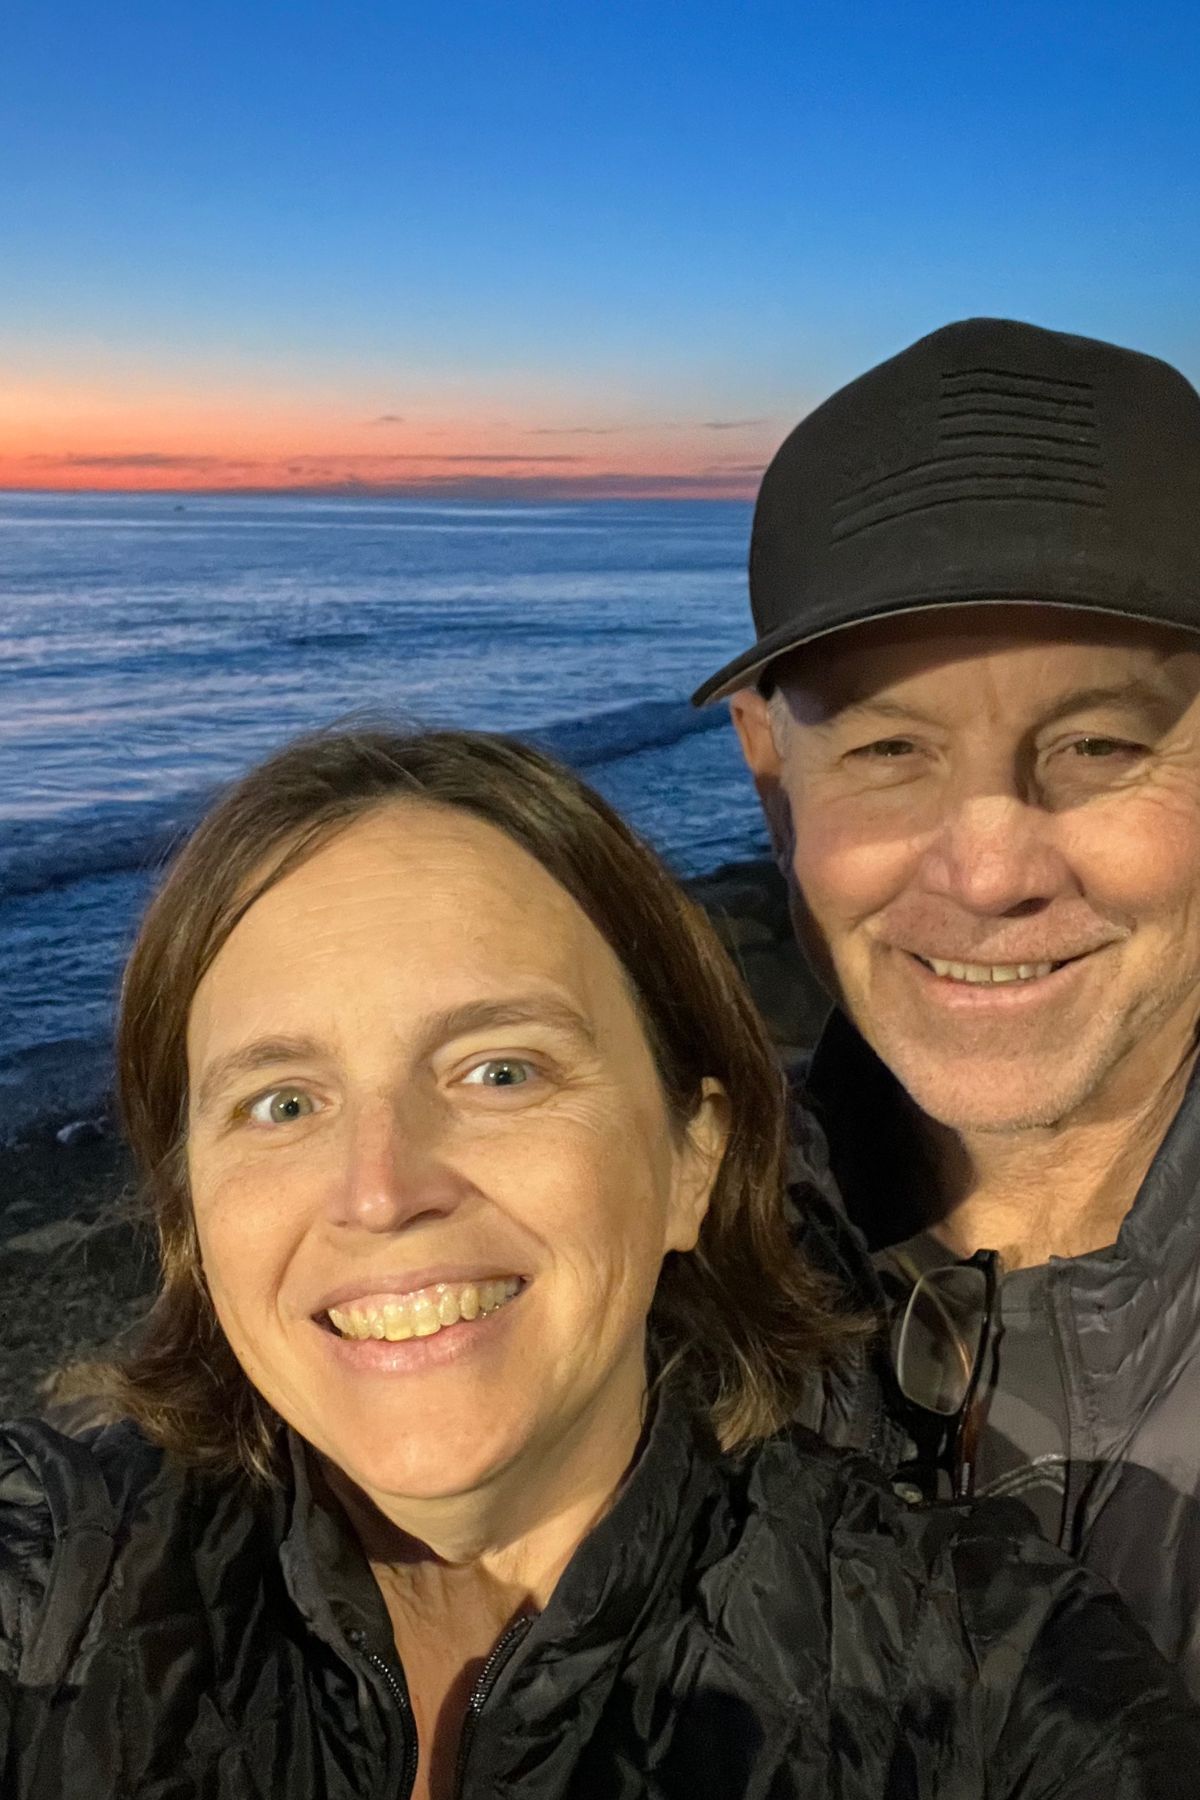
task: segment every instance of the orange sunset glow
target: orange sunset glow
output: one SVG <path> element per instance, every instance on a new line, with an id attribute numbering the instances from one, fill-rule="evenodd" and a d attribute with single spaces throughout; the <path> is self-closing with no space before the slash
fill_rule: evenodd
<path id="1" fill-rule="evenodd" d="M 578 410 L 525 409 L 525 416 L 487 416 L 423 401 L 372 412 L 322 400 L 305 405 L 280 396 L 142 390 L 126 395 L 46 383 L 8 389 L 0 400 L 0 489 L 173 491 L 486 492 L 576 497 L 750 497 L 777 435 L 773 422 L 761 418 L 657 421 L 613 413 L 581 419 Z"/>

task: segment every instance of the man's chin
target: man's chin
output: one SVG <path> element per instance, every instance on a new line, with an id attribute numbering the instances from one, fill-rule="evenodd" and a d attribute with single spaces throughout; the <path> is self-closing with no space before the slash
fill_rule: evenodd
<path id="1" fill-rule="evenodd" d="M 963 1134 L 1000 1134 L 1054 1128 L 1069 1119 L 1086 1099 L 1090 1084 L 1084 1072 L 1065 1071 L 1059 1058 L 1053 1066 L 1043 1066 L 1040 1058 L 1033 1066 L 965 1058 L 927 1059 L 902 1056 L 885 1058 L 914 1103 L 927 1116 L 948 1129 Z"/>

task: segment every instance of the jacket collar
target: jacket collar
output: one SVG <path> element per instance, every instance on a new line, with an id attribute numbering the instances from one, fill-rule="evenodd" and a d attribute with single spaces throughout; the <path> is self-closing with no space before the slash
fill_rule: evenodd
<path id="1" fill-rule="evenodd" d="M 639 1456 L 613 1506 L 575 1552 L 521 1654 L 549 1664 L 571 1655 L 603 1660 L 624 1643 L 678 1572 L 681 1561 L 695 1556 L 692 1529 L 714 1484 L 718 1448 L 678 1391 L 667 1387 L 655 1400 Z M 289 1483 L 277 1502 L 281 1565 L 288 1591 L 312 1632 L 344 1656 L 350 1641 L 362 1633 L 368 1646 L 383 1656 L 395 1656 L 387 1609 L 364 1554 L 344 1512 L 326 1488 L 308 1445 L 290 1429 L 287 1434 Z"/>
<path id="2" fill-rule="evenodd" d="M 898 1081 L 839 1008 L 831 1016 L 811 1059 L 804 1096 L 822 1133 L 829 1166 L 849 1216 L 874 1250 L 905 1240 L 922 1228 L 922 1197 L 932 1179 L 913 1124 L 913 1104 Z M 1149 1270 L 1194 1263 L 1200 1222 L 1200 1060 L 1196 1062 L 1183 1098 L 1120 1229 L 1115 1248 L 1065 1260 L 1078 1265 L 1115 1258 Z"/>
<path id="3" fill-rule="evenodd" d="M 926 1211 L 924 1201 L 932 1181 L 913 1122 L 913 1105 L 891 1071 L 873 1051 L 839 1007 L 829 1017 L 811 1059 L 803 1093 L 819 1138 L 811 1151 L 825 1160 L 849 1218 L 863 1235 L 871 1252 L 905 1240 L 922 1228 Z"/>
<path id="4" fill-rule="evenodd" d="M 1194 1266 L 1197 1254 L 1197 1233 L 1200 1228 L 1200 1060 L 1196 1061 L 1180 1105 L 1154 1157 L 1133 1204 L 1121 1226 L 1116 1245 L 1117 1254 L 1144 1267 Z"/>
<path id="5" fill-rule="evenodd" d="M 716 1482 L 718 1450 L 705 1424 L 696 1418 L 678 1387 L 667 1386 L 656 1395 L 638 1458 L 609 1512 L 592 1530 L 569 1562 L 530 1641 L 552 1657 L 583 1650 L 595 1653 L 623 1644 L 679 1573 L 679 1561 L 693 1558 L 692 1531 Z"/>
<path id="6" fill-rule="evenodd" d="M 291 1480 L 279 1503 L 282 1528 L 280 1561 L 290 1596 L 314 1634 L 341 1654 L 348 1655 L 350 1640 L 363 1641 L 379 1655 L 393 1655 L 391 1629 L 383 1598 L 358 1539 L 339 1504 L 327 1488 L 315 1458 L 305 1440 L 289 1428 L 286 1432 L 286 1467 Z"/>

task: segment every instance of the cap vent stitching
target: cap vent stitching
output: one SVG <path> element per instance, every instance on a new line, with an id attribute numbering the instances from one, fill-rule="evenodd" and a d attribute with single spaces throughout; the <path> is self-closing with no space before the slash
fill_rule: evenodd
<path id="1" fill-rule="evenodd" d="M 1103 511 L 1105 501 L 1082 494 L 1051 494 L 1033 491 L 1011 491 L 999 493 L 982 493 L 973 485 L 966 491 L 894 507 L 891 511 L 865 520 L 845 520 L 831 530 L 831 542 L 838 543 L 896 519 L 941 506 L 963 503 L 1006 502 L 1025 500 L 1075 505 Z M 1017 483 L 1027 478 L 1015 474 L 1006 478 Z M 1045 481 L 1061 481 L 1060 477 L 1046 476 Z"/>
<path id="2" fill-rule="evenodd" d="M 891 504 L 909 494 L 917 495 L 939 487 L 958 486 L 973 488 L 984 483 L 1007 484 L 1026 482 L 1085 487 L 1098 492 L 1104 492 L 1105 482 L 1097 477 L 1064 474 L 1052 467 L 1024 467 L 1016 470 L 973 470 L 944 475 L 931 475 L 908 482 L 901 488 L 864 501 L 856 507 L 851 506 L 851 517 L 854 512 L 865 513 L 877 506 Z M 835 503 L 835 508 L 840 504 L 844 508 L 850 503 Z"/>
<path id="3" fill-rule="evenodd" d="M 952 455 L 925 458 L 884 475 L 873 477 L 851 490 L 841 499 L 833 502 L 834 512 L 852 509 L 855 501 L 862 500 L 874 490 L 902 480 L 909 476 L 939 469 L 962 470 L 963 462 L 1016 462 L 1027 466 L 1031 459 L 1028 451 L 982 449 L 978 451 L 960 451 Z M 1103 467 L 1102 460 L 1081 455 L 1067 455 L 1056 453 L 1044 453 L 1038 456 L 1038 461 L 1064 470 L 1077 469 L 1100 473 Z M 981 469 L 974 471 L 974 476 L 986 476 L 989 471 Z M 1061 478 L 1065 480 L 1087 479 L 1065 474 Z M 1008 475 L 1010 471 L 999 470 L 990 472 L 1000 476 Z"/>
<path id="4" fill-rule="evenodd" d="M 933 420 L 932 453 L 886 473 L 859 471 L 858 483 L 831 503 L 831 539 L 835 544 L 908 515 L 959 503 L 1031 501 L 1103 509 L 1106 484 L 1091 382 L 985 367 L 943 373 Z"/>
<path id="5" fill-rule="evenodd" d="M 1090 395 L 1094 392 L 1094 383 L 1055 376 L 1047 376 L 981 366 L 948 372 L 942 376 L 943 385 L 962 380 L 975 379 L 1025 383 L 1044 388 L 1064 388 Z"/>
<path id="6" fill-rule="evenodd" d="M 1096 430 L 1094 418 L 1087 413 L 1065 411 L 1061 403 L 1038 402 L 1038 410 L 1030 410 L 1032 403 L 1026 397 L 1014 398 L 1013 405 L 997 406 L 991 396 L 983 400 L 976 400 L 967 395 L 953 397 L 953 403 L 943 400 L 939 408 L 939 417 L 943 419 L 974 417 L 1004 421 L 1011 420 L 1062 425 L 1093 434 Z"/>
<path id="7" fill-rule="evenodd" d="M 968 438 L 980 438 L 993 442 L 1007 442 L 1025 444 L 1044 444 L 1084 449 L 1097 442 L 1094 431 L 1086 430 L 1070 435 L 1062 435 L 1043 431 L 1037 432 L 1021 430 L 1003 429 L 997 426 L 955 427 L 943 430 L 940 435 L 943 441 L 956 441 Z"/>
<path id="8" fill-rule="evenodd" d="M 942 407 L 975 400 L 983 407 L 1006 411 L 1014 407 L 1051 409 L 1055 412 L 1067 411 L 1091 416 L 1095 411 L 1094 400 L 1080 396 L 1057 394 L 1044 390 L 1016 390 L 995 384 L 988 386 L 971 385 L 952 387 L 943 382 L 941 396 Z"/>

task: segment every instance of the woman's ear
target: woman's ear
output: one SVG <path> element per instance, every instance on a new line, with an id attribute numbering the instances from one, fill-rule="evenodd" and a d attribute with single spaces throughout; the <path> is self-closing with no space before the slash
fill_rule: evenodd
<path id="1" fill-rule="evenodd" d="M 704 1078 L 700 1101 L 685 1128 L 677 1152 L 674 1184 L 664 1250 L 689 1251 L 695 1248 L 708 1208 L 729 1137 L 731 1109 L 725 1089 L 715 1078 Z"/>

